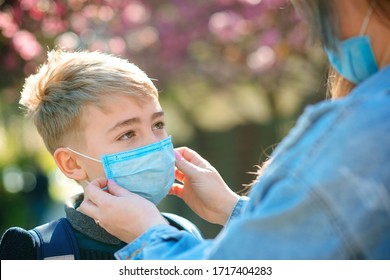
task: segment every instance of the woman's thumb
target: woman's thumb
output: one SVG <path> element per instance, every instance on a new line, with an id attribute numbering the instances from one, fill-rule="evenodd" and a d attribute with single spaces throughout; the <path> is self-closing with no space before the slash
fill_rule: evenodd
<path id="1" fill-rule="evenodd" d="M 122 187 L 117 184 L 114 180 L 109 179 L 108 182 L 107 187 L 108 185 L 108 192 L 113 195 L 119 197 L 127 196 L 129 193 L 129 191 L 128 191 Z"/>
<path id="2" fill-rule="evenodd" d="M 181 172 L 190 177 L 192 176 L 196 176 L 200 170 L 199 171 L 199 167 L 186 160 L 180 153 L 175 150 L 174 153 L 175 153 L 176 161 L 176 166 Z"/>

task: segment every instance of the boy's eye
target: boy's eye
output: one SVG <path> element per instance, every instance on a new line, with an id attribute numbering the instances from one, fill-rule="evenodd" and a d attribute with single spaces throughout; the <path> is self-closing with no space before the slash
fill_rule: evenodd
<path id="1" fill-rule="evenodd" d="M 159 122 L 155 124 L 153 128 L 154 129 L 165 129 L 165 123 L 163 122 Z"/>
<path id="2" fill-rule="evenodd" d="M 133 137 L 134 135 L 135 137 L 135 135 L 134 131 L 130 131 L 120 136 L 118 140 L 127 140 Z"/>

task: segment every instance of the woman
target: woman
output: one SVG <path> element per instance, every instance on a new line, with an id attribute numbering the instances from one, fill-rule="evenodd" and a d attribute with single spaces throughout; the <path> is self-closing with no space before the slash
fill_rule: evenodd
<path id="1" fill-rule="evenodd" d="M 225 225 L 220 234 L 213 240 L 200 241 L 169 226 L 152 204 L 114 184 L 109 185 L 109 194 L 101 191 L 106 181 L 102 179 L 94 182 L 86 188 L 87 198 L 78 209 L 92 217 L 111 233 L 130 244 L 116 253 L 116 258 L 149 259 L 390 259 L 390 59 L 390 0 L 369 0 L 297 0 L 293 2 L 313 28 L 313 33 L 319 35 L 334 71 L 330 78 L 332 99 L 306 109 L 295 127 L 273 153 L 267 167 L 254 185 L 248 197 L 239 197 L 228 188 L 215 169 L 195 152 L 187 148 L 176 149 L 177 178 L 184 186 L 172 186 L 171 193 L 180 197 L 199 215 L 210 222 Z"/>

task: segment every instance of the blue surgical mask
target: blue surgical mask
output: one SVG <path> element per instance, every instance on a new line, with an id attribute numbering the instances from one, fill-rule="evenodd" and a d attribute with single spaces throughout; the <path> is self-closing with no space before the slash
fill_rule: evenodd
<path id="1" fill-rule="evenodd" d="M 168 137 L 163 140 L 152 144 L 131 150 L 126 151 L 113 154 L 102 155 L 100 160 L 88 156 L 68 148 L 68 149 L 77 154 L 86 158 L 102 163 L 107 178 L 115 181 L 120 186 L 147 199 L 156 205 L 160 203 L 163 198 L 167 195 L 174 181 L 175 163 L 175 156 L 171 137 Z"/>
<path id="2" fill-rule="evenodd" d="M 355 84 L 358 84 L 370 76 L 378 71 L 378 68 L 372 48 L 370 39 L 368 36 L 364 36 L 369 20 L 373 11 L 373 7 L 371 5 L 363 22 L 359 36 L 352 37 L 346 40 L 337 42 L 337 50 L 332 50 L 325 47 L 325 51 L 328 57 L 330 63 L 340 75 Z"/>

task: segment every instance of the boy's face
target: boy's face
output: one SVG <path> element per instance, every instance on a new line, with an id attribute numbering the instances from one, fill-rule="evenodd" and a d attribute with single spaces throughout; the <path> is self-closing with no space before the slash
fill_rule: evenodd
<path id="1" fill-rule="evenodd" d="M 103 109 L 93 105 L 88 105 L 85 110 L 83 116 L 83 121 L 85 145 L 80 146 L 79 152 L 99 160 L 102 154 L 110 154 L 133 149 L 160 141 L 168 137 L 165 127 L 164 113 L 157 98 L 153 97 L 148 97 L 141 100 L 131 96 L 119 95 L 102 99 Z M 87 176 L 86 180 L 90 181 L 98 177 L 105 176 L 104 170 L 102 164 L 80 156 L 76 156 L 81 167 L 86 172 Z"/>

